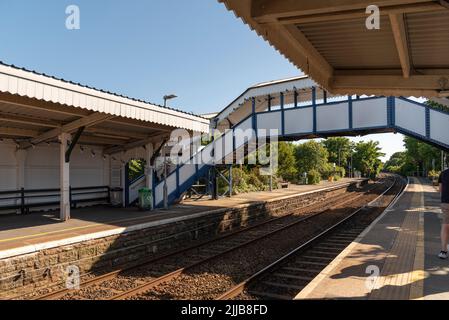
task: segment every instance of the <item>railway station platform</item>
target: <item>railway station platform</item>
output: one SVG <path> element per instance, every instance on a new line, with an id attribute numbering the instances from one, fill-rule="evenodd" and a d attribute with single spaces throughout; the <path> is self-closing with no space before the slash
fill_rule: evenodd
<path id="1" fill-rule="evenodd" d="M 302 186 L 292 185 L 287 189 L 279 189 L 272 192 L 262 192 L 243 194 L 214 201 L 208 200 L 186 200 L 180 204 L 171 206 L 169 210 L 157 210 L 149 212 L 143 212 L 130 208 L 93 207 L 72 210 L 72 219 L 65 222 L 58 222 L 58 212 L 34 213 L 28 215 L 0 216 L 0 299 L 8 299 L 63 283 L 68 271 L 68 267 L 75 266 L 79 269 L 80 275 L 102 273 L 147 259 L 155 258 L 174 250 L 206 240 L 214 236 L 253 224 L 262 219 L 288 214 L 307 205 L 344 192 L 349 188 L 365 184 L 367 179 L 344 179 L 338 182 L 325 182 L 315 186 Z"/>
<path id="2" fill-rule="evenodd" d="M 159 226 L 175 222 L 180 222 L 206 215 L 217 213 L 224 209 L 233 208 L 242 208 L 261 203 L 278 201 L 284 199 L 304 195 L 334 188 L 339 188 L 362 180 L 359 179 L 342 179 L 341 181 L 332 183 L 323 181 L 320 185 L 311 186 L 303 185 L 292 185 L 286 189 L 278 189 L 271 192 L 254 192 L 221 199 L 213 201 L 206 199 L 197 201 L 187 200 L 180 204 L 172 206 L 167 210 L 156 210 L 149 212 L 142 212 L 135 208 L 116 208 L 99 206 L 72 210 L 72 219 L 62 224 L 58 219 L 58 212 L 48 212 L 34 213 L 27 215 L 16 215 L 0 216 L 0 259 L 31 252 L 44 248 L 70 244 L 102 237 L 130 232 L 141 229 Z"/>
<path id="3" fill-rule="evenodd" d="M 437 256 L 440 250 L 440 200 L 439 193 L 436 188 L 423 179 L 411 178 L 410 183 L 400 199 L 368 228 L 307 286 L 296 296 L 296 300 L 311 299 L 400 300 L 430 300 L 449 299 L 449 261 L 440 260 Z"/>

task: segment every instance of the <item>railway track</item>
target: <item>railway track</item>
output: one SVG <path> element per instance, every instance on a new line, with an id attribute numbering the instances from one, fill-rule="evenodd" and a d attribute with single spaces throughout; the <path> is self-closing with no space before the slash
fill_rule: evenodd
<path id="1" fill-rule="evenodd" d="M 272 241 L 274 237 L 281 237 L 284 233 L 289 232 L 295 234 L 304 227 L 304 223 L 310 223 L 318 225 L 322 225 L 322 219 L 317 221 L 326 213 L 331 214 L 335 207 L 329 208 L 323 208 L 318 212 L 302 218 L 294 222 L 279 227 L 242 243 L 238 243 L 225 251 L 218 251 L 222 248 L 218 248 L 217 254 L 195 262 L 190 265 L 153 279 L 138 287 L 127 291 L 112 298 L 113 300 L 132 299 L 210 299 L 216 296 L 216 291 L 229 286 L 228 281 L 229 275 L 233 273 L 226 269 L 226 265 L 232 260 L 238 267 L 242 267 L 239 257 L 232 258 L 232 255 L 239 255 L 239 252 L 247 250 L 250 246 L 255 246 L 264 241 Z M 366 195 L 365 193 L 357 196 L 350 196 L 344 199 L 339 200 L 339 207 L 343 206 L 360 199 Z M 224 267 L 224 270 L 214 272 L 214 266 Z M 379 185 L 374 185 L 368 193 L 379 188 Z M 276 251 L 276 247 L 271 243 L 265 247 L 272 248 Z M 233 239 L 231 244 L 236 244 Z M 251 255 L 242 254 L 247 257 Z M 228 276 L 221 276 L 226 273 Z"/>
<path id="2" fill-rule="evenodd" d="M 119 283 L 124 283 L 120 279 L 122 275 L 130 272 L 137 271 L 157 263 L 161 263 L 166 259 L 191 252 L 193 250 L 198 249 L 204 246 L 219 242 L 230 238 L 245 232 L 251 232 L 271 224 L 285 223 L 289 220 L 293 221 L 298 218 L 298 215 L 307 214 L 312 214 L 325 208 L 329 208 L 339 202 L 355 195 L 364 190 L 355 190 L 353 191 L 346 191 L 344 195 L 339 194 L 318 202 L 306 205 L 304 207 L 282 216 L 268 219 L 250 226 L 241 228 L 210 240 L 204 241 L 194 245 L 174 251 L 170 253 L 144 261 L 136 265 L 125 267 L 115 271 L 98 276 L 87 275 L 88 279 L 82 282 L 80 286 L 82 291 L 87 288 L 101 285 L 110 281 L 114 282 L 117 278 Z M 75 291 L 64 289 L 56 289 L 49 293 L 33 296 L 31 298 L 37 300 L 54 300 L 63 298 L 67 295 L 73 296 Z M 25 299 L 30 298 L 28 295 L 24 297 L 17 297 L 13 299 Z M 99 292 L 106 291 L 99 287 Z M 130 285 L 125 284 L 125 287 Z"/>
<path id="3" fill-rule="evenodd" d="M 293 213 L 282 217 L 274 218 L 197 245 L 147 261 L 139 265 L 109 273 L 92 279 L 83 283 L 80 290 L 74 291 L 62 290 L 37 298 L 50 300 L 61 299 L 102 299 L 115 300 L 132 298 L 144 294 L 148 291 L 162 284 L 176 279 L 189 271 L 251 245 L 311 220 L 348 203 L 356 201 L 378 189 L 380 184 L 374 184 L 359 194 L 352 192 L 327 199 L 324 203 L 316 203 L 303 208 L 299 211 L 310 212 L 305 216 L 298 217 Z"/>
<path id="4" fill-rule="evenodd" d="M 371 212 L 373 218 L 377 216 L 397 200 L 405 186 L 401 177 L 397 178 L 394 184 L 378 197 L 367 205 L 354 211 L 353 213 L 310 240 L 302 244 L 268 266 L 252 275 L 220 296 L 217 300 L 244 299 L 253 300 L 291 300 L 327 266 L 350 244 L 368 227 L 373 219 L 365 217 Z"/>

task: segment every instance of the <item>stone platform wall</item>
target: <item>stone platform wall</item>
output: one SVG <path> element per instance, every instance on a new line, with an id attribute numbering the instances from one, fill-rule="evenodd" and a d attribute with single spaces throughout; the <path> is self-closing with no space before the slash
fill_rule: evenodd
<path id="1" fill-rule="evenodd" d="M 82 277 L 99 274 L 147 259 L 179 249 L 184 246 L 190 246 L 213 237 L 242 227 L 251 225 L 266 218 L 286 215 L 297 209 L 322 200 L 330 196 L 334 196 L 356 186 L 355 182 L 348 187 L 342 187 L 329 191 L 322 191 L 309 194 L 301 195 L 234 208 L 225 208 L 211 211 L 200 217 L 126 233 L 39 251 L 33 253 L 0 260 L 0 299 L 11 298 L 27 293 L 65 284 L 69 266 L 77 266 Z"/>

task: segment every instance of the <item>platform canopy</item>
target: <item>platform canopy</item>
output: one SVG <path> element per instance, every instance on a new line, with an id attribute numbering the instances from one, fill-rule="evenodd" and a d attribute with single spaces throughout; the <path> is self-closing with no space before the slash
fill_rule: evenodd
<path id="1" fill-rule="evenodd" d="M 178 128 L 196 132 L 209 133 L 209 120 L 199 116 L 111 93 L 11 66 L 0 64 L 0 139 L 11 139 L 17 142 L 19 148 L 25 149 L 44 143 L 55 142 L 61 134 L 66 133 L 75 135 L 80 132 L 79 143 L 85 145 L 102 146 L 106 155 L 128 150 L 152 143 L 157 143 L 170 136 L 171 131 Z"/>
<path id="2" fill-rule="evenodd" d="M 328 91 L 335 94 L 361 94 L 427 97 L 449 97 L 449 1 L 443 0 L 348 0 L 219 0 L 294 64 Z M 368 6 L 377 4 L 380 10 L 380 29 L 369 30 L 366 26 Z"/>

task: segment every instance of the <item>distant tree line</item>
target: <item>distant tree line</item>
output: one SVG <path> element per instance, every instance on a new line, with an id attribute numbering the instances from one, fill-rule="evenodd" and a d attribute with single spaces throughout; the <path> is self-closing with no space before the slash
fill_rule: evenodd
<path id="1" fill-rule="evenodd" d="M 317 183 L 323 179 L 328 179 L 337 180 L 350 174 L 351 170 L 358 171 L 365 177 L 373 178 L 377 176 L 384 166 L 380 158 L 384 156 L 378 142 L 372 141 L 353 143 L 350 139 L 342 137 L 328 138 L 322 142 L 312 140 L 302 144 L 298 144 L 282 142 L 279 143 L 279 164 L 277 176 L 292 182 L 304 182 L 303 178 L 308 177 L 308 183 Z"/>
<path id="2" fill-rule="evenodd" d="M 394 153 L 385 165 L 385 170 L 391 172 L 398 173 L 407 176 L 421 176 L 435 178 L 438 176 L 442 168 L 448 166 L 448 160 L 446 154 L 441 152 L 441 150 L 426 143 L 410 137 L 405 137 L 404 140 L 405 151 Z M 449 108 L 448 107 L 429 100 L 425 103 L 430 106 L 430 108 L 446 112 L 449 112 Z"/>
<path id="3" fill-rule="evenodd" d="M 401 174 L 407 176 L 415 176 L 434 177 L 438 176 L 443 166 L 448 166 L 446 154 L 441 152 L 441 150 L 426 143 L 410 137 L 405 137 L 404 140 L 406 151 L 394 153 L 385 165 L 385 171 Z"/>

